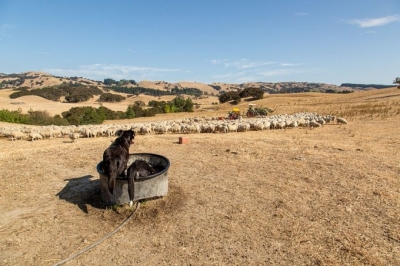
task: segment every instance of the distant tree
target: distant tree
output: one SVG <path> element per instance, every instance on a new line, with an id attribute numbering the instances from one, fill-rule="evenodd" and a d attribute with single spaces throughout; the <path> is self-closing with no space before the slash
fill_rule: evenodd
<path id="1" fill-rule="evenodd" d="M 113 79 L 109 78 L 105 78 L 107 79 L 104 79 L 104 84 L 107 85 L 112 85 L 118 83 Z"/>
<path id="2" fill-rule="evenodd" d="M 123 79 L 121 79 L 121 80 L 117 82 L 117 86 L 124 86 L 130 84 L 130 81 Z"/>
<path id="3" fill-rule="evenodd" d="M 224 103 L 227 102 L 232 101 L 232 104 L 237 104 L 241 102 L 241 98 L 238 92 L 232 91 L 231 92 L 227 92 L 223 93 L 219 96 L 219 101 L 220 103 Z"/>
<path id="4" fill-rule="evenodd" d="M 138 101 L 136 101 L 134 102 L 135 106 L 144 107 L 146 106 L 145 102 L 144 102 L 140 100 Z"/>
<path id="5" fill-rule="evenodd" d="M 104 117 L 99 114 L 95 108 L 91 107 L 74 107 L 67 111 L 62 113 L 63 118 L 67 119 L 70 125 L 75 125 L 98 124 L 100 124 L 104 121 Z"/>
<path id="6" fill-rule="evenodd" d="M 126 99 L 126 97 L 123 97 L 123 96 L 110 93 L 102 93 L 98 100 L 100 102 L 120 102 Z"/>
<path id="7" fill-rule="evenodd" d="M 247 88 L 241 91 L 240 90 L 239 96 L 242 98 L 250 97 L 251 96 L 255 100 L 263 99 L 264 91 L 262 89 L 258 88 Z"/>
<path id="8" fill-rule="evenodd" d="M 218 91 L 221 90 L 221 86 L 217 85 L 209 85 L 209 86 Z"/>
<path id="9" fill-rule="evenodd" d="M 400 89 L 400 77 L 397 77 L 393 82 L 393 84 L 398 84 L 397 88 Z"/>
<path id="10" fill-rule="evenodd" d="M 126 118 L 131 119 L 129 118 L 133 118 L 135 117 L 135 113 L 133 108 L 130 104 L 127 108 L 126 113 Z"/>

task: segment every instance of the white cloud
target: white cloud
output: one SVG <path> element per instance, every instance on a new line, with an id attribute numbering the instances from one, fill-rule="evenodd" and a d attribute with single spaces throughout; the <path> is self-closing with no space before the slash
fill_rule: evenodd
<path id="1" fill-rule="evenodd" d="M 220 81 L 221 82 L 236 83 L 240 83 L 254 81 L 264 81 L 269 78 L 277 76 L 285 76 L 289 77 L 292 75 L 296 75 L 302 73 L 310 72 L 310 69 L 298 68 L 298 66 L 302 66 L 306 63 L 296 63 L 274 62 L 267 61 L 259 62 L 254 62 L 246 59 L 236 60 L 219 59 L 215 59 L 210 62 L 215 65 L 221 65 L 225 69 L 230 69 L 230 73 L 222 73 L 213 75 L 212 78 Z"/>
<path id="2" fill-rule="evenodd" d="M 362 28 L 366 28 L 382 26 L 395 22 L 400 21 L 400 15 L 391 15 L 393 16 L 388 16 L 377 18 L 357 19 L 353 19 L 346 21 L 351 24 L 356 25 Z"/>
<path id="3" fill-rule="evenodd" d="M 304 63 L 282 63 L 279 65 L 284 66 L 297 66 L 304 65 Z"/>
<path id="4" fill-rule="evenodd" d="M 4 25 L 3 23 L 0 27 L 2 29 L 14 29 L 15 27 L 16 26 L 12 25 L 4 23 Z"/>
<path id="5" fill-rule="evenodd" d="M 9 34 L 7 34 L 16 28 L 14 25 L 6 24 L 1 24 L 0 27 L 0 36 L 8 37 Z"/>
<path id="6" fill-rule="evenodd" d="M 306 70 L 294 69 L 273 69 L 275 70 L 271 70 L 260 72 L 260 75 L 264 77 L 268 77 L 279 76 L 295 74 L 303 73 L 307 72 Z"/>
<path id="7" fill-rule="evenodd" d="M 302 12 L 296 12 L 295 15 L 298 16 L 308 16 L 309 14 L 310 13 Z"/>
<path id="8" fill-rule="evenodd" d="M 213 59 L 212 61 L 211 59 L 211 64 L 216 65 L 222 64 L 225 67 L 230 68 L 228 67 L 233 67 L 239 69 L 257 68 L 260 67 L 267 65 L 276 64 L 276 62 L 267 62 L 269 61 L 263 62 L 253 62 L 247 59 L 234 60 L 222 59 Z"/>
<path id="9" fill-rule="evenodd" d="M 137 79 L 141 80 L 146 79 L 158 79 L 160 74 L 175 72 L 183 72 L 182 70 L 178 69 L 159 68 L 149 67 L 129 66 L 125 65 L 105 64 L 94 64 L 90 65 L 83 65 L 76 69 L 44 69 L 43 71 L 50 73 L 54 75 L 63 76 L 80 76 L 90 78 L 96 80 L 103 80 L 104 78 L 125 79 Z"/>

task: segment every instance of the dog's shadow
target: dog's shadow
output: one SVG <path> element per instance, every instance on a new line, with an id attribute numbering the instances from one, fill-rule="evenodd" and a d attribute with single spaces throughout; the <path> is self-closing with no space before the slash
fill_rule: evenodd
<path id="1" fill-rule="evenodd" d="M 91 175 L 87 175 L 82 177 L 66 179 L 64 180 L 68 182 L 64 188 L 60 192 L 56 194 L 60 199 L 65 200 L 69 202 L 78 206 L 83 212 L 88 213 L 88 209 L 87 206 L 89 205 L 95 208 L 104 209 L 106 208 L 105 204 L 102 201 L 101 196 L 100 179 L 92 180 L 90 179 L 94 177 Z"/>

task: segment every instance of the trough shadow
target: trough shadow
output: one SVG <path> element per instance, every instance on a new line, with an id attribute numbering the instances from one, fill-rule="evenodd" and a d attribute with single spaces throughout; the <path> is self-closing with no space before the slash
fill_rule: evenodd
<path id="1" fill-rule="evenodd" d="M 56 194 L 60 199 L 65 200 L 69 202 L 78 206 L 83 212 L 88 213 L 87 205 L 100 209 L 105 209 L 106 207 L 101 198 L 100 179 L 92 180 L 90 179 L 94 177 L 91 175 L 87 175 L 82 177 L 66 179 L 63 181 L 69 181 L 66 185 L 60 192 Z"/>

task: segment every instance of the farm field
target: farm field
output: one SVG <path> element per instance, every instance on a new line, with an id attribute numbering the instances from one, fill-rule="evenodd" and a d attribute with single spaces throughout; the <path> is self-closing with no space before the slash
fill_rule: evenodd
<path id="1" fill-rule="evenodd" d="M 311 112 L 336 115 L 347 119 L 348 125 L 327 124 L 320 128 L 299 128 L 232 133 L 188 134 L 190 145 L 180 145 L 177 140 L 183 134 L 137 135 L 130 153 L 143 152 L 162 154 L 171 160 L 171 166 L 168 172 L 169 190 L 167 197 L 143 202 L 134 217 L 118 232 L 94 248 L 73 259 L 68 265 L 186 265 L 190 264 L 243 265 L 400 265 L 400 89 L 393 88 L 342 94 L 309 93 L 270 95 L 254 103 L 277 110 L 273 114 L 291 114 L 301 112 Z M 0 139 L 0 254 L 0 265 L 52 265 L 89 246 L 122 224 L 132 211 L 128 206 L 111 209 L 101 204 L 99 176 L 95 168 L 113 138 L 81 138 L 75 143 L 63 138 L 35 141 Z M 108 124 L 129 123 L 199 117 L 212 117 L 225 116 L 232 108 L 230 104 L 212 105 L 216 97 L 202 104 L 194 113 L 183 113 L 136 119 L 104 122 Z M 52 102 L 30 102 L 30 96 L 23 100 L 21 105 L 38 110 Z M 238 104 L 242 111 L 247 108 L 248 101 Z M 51 115 L 60 107 L 49 108 Z M 16 126 L 0 122 L 0 126 Z"/>

